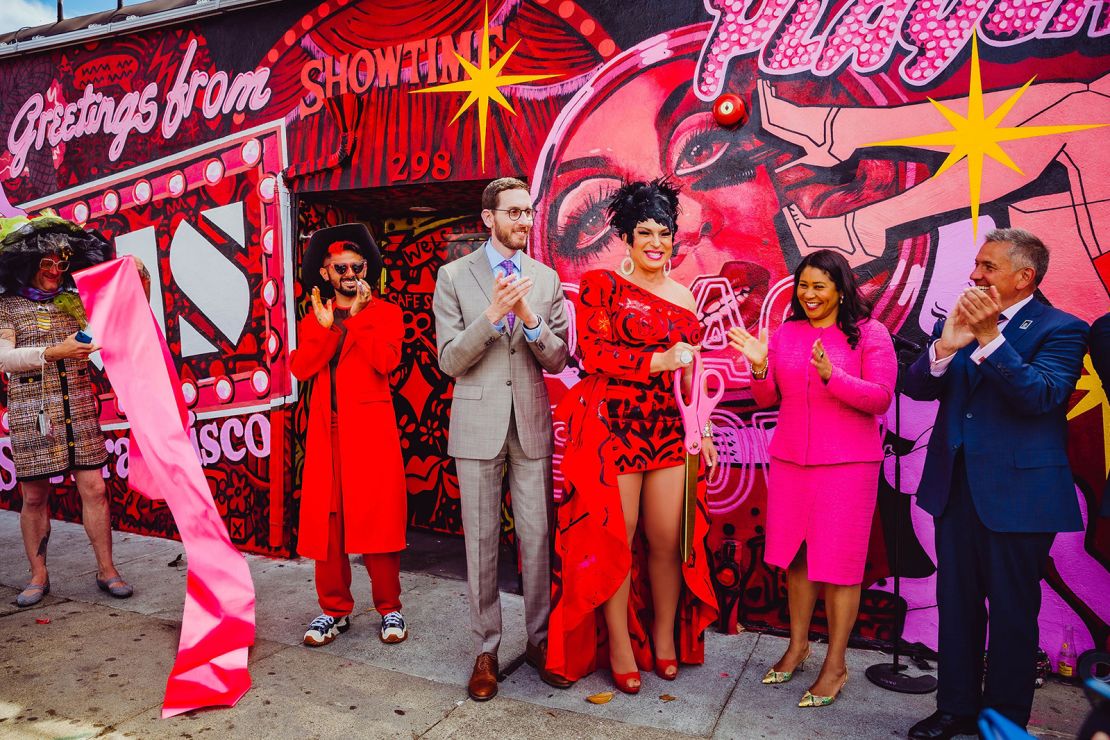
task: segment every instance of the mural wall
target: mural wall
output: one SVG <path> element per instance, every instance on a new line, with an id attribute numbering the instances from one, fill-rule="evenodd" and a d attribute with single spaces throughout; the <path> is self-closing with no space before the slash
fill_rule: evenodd
<path id="1" fill-rule="evenodd" d="M 777 330 L 788 307 L 792 267 L 814 248 L 844 252 L 890 331 L 919 344 L 967 281 L 978 237 L 994 226 L 1021 226 L 1045 237 L 1053 253 L 1040 298 L 1090 321 L 1110 309 L 1110 169 L 1097 125 L 1110 121 L 1110 7 L 1085 0 L 626 0 L 445 0 L 296 0 L 126 37 L 0 59 L 0 211 L 50 207 L 115 237 L 117 252 L 141 255 L 157 276 L 151 306 L 167 334 L 193 411 L 196 446 L 233 539 L 240 548 L 280 555 L 294 554 L 306 392 L 291 379 L 286 362 L 296 315 L 304 310 L 295 277 L 301 245 L 314 228 L 351 219 L 365 220 L 384 247 L 391 297 L 405 309 L 407 344 L 395 381 L 414 526 L 459 532 L 458 486 L 445 438 L 451 383 L 436 369 L 431 297 L 437 266 L 481 243 L 477 195 L 484 180 L 507 173 L 528 178 L 538 210 L 531 252 L 559 270 L 571 300 L 584 270 L 616 266 L 624 251 L 604 220 L 604 202 L 621 178 L 671 176 L 683 192 L 673 276 L 692 288 L 706 332 L 706 356 L 729 380 L 729 396 L 714 418 L 723 462 L 710 484 L 714 577 L 723 608 L 721 628 L 783 626 L 787 617 L 783 576 L 762 564 L 767 446 L 777 413 L 752 410 L 747 366 L 728 349 L 723 335 L 731 325 Z M 859 634 L 935 645 L 933 521 L 906 503 L 916 489 L 936 406 L 901 398 L 901 417 L 887 416 L 887 462 L 873 534 Z M 1079 649 L 1110 646 L 1110 521 L 1089 516 L 1085 532 L 1058 536 L 1044 587 L 1041 644 L 1054 655 L 1066 624 L 1074 625 Z M 1076 493 L 1084 512 L 1097 511 L 1110 459 L 1110 401 L 1088 363 L 1070 411 Z M 113 455 L 106 469 L 117 525 L 129 530 L 174 536 L 167 510 L 127 491 L 126 414 L 101 376 L 101 413 Z M 19 507 L 8 441 L 0 442 L 0 506 Z M 713 115 L 722 95 L 736 95 L 745 115 L 725 126 Z M 902 600 L 889 593 L 894 537 L 901 542 Z M 555 402 L 580 376 L 574 362 L 549 384 Z M 80 517 L 75 495 L 62 495 L 55 508 L 67 520 Z"/>

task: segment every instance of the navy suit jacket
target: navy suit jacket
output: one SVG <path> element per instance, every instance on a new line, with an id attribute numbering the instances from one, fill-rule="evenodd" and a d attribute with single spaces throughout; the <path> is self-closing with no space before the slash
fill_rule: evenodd
<path id="1" fill-rule="evenodd" d="M 1104 389 L 1110 392 L 1110 312 L 1095 321 L 1092 325 L 1090 335 L 1090 353 L 1093 366 L 1103 385 Z M 1108 480 L 1103 493 L 1100 515 L 1105 516 L 1110 516 L 1110 480 Z"/>
<path id="2" fill-rule="evenodd" d="M 917 504 L 937 518 L 943 514 L 947 504 L 956 454 L 962 446 L 969 486 L 978 517 L 989 530 L 1000 532 L 1057 532 L 1082 530 L 1082 522 L 1066 450 L 1067 432 L 1066 405 L 1080 375 L 1089 327 L 1077 317 L 1033 300 L 1023 306 L 1002 331 L 1006 341 L 978 366 L 969 357 L 978 344 L 975 340 L 955 354 L 943 377 L 931 375 L 928 349 L 908 368 L 904 390 L 912 399 L 941 401 L 917 494 Z M 944 321 L 937 322 L 930 344 L 940 337 Z"/>

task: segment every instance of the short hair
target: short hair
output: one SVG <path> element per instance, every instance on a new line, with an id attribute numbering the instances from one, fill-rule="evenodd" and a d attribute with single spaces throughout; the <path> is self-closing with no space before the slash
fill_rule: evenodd
<path id="1" fill-rule="evenodd" d="M 1048 269 L 1049 261 L 1049 252 L 1047 246 L 1036 236 L 1027 230 L 1016 228 L 999 228 L 990 231 L 985 238 L 985 242 L 999 242 L 1009 244 L 1008 255 L 1015 269 L 1031 268 L 1035 271 L 1034 285 L 1039 286 Z"/>
<path id="2" fill-rule="evenodd" d="M 671 230 L 672 234 L 677 231 L 678 201 L 678 188 L 664 178 L 658 178 L 650 182 L 636 181 L 624 183 L 612 196 L 607 208 L 612 226 L 620 237 L 630 242 L 637 224 L 653 220 Z"/>
<path id="3" fill-rule="evenodd" d="M 483 210 L 493 210 L 497 208 L 499 204 L 499 196 L 502 192 L 519 189 L 525 191 L 529 191 L 528 185 L 518 178 L 508 177 L 503 177 L 491 181 L 485 188 L 482 193 L 481 204 Z"/>

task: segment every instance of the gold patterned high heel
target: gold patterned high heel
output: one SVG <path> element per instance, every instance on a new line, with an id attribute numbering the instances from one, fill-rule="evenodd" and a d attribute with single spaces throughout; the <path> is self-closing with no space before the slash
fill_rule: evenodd
<path id="1" fill-rule="evenodd" d="M 831 705 L 837 698 L 847 683 L 848 678 L 846 675 L 844 680 L 833 695 L 829 696 L 820 696 L 812 694 L 811 691 L 807 690 L 797 705 L 801 708 L 817 708 Z"/>
<path id="2" fill-rule="evenodd" d="M 766 672 L 762 679 L 762 683 L 766 685 L 778 684 L 782 684 L 791 680 L 795 673 L 804 671 L 804 665 L 810 656 L 811 651 L 807 649 L 806 653 L 792 671 L 776 671 L 773 666 Z"/>

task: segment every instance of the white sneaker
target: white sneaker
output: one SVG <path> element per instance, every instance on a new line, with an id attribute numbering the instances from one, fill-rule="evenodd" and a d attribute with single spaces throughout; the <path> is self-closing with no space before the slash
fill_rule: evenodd
<path id="1" fill-rule="evenodd" d="M 382 618 L 380 634 L 380 638 L 383 643 L 390 644 L 394 644 L 402 642 L 407 638 L 407 627 L 403 615 L 398 611 L 386 614 Z"/>
<path id="2" fill-rule="evenodd" d="M 338 618 L 322 614 L 311 622 L 303 638 L 303 643 L 308 646 L 315 647 L 324 646 L 335 640 L 337 636 L 349 630 L 350 626 L 349 614 Z"/>

